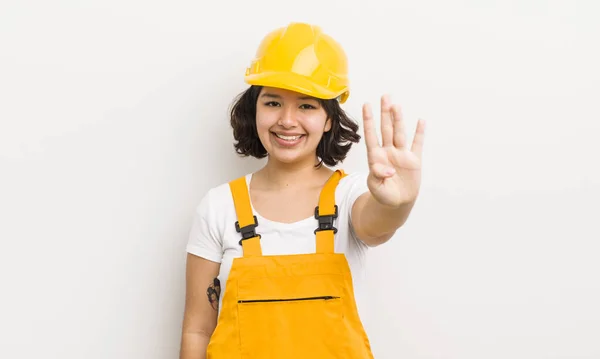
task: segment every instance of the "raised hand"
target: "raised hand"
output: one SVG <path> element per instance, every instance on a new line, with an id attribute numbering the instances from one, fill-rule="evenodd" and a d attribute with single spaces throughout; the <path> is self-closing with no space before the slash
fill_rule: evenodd
<path id="1" fill-rule="evenodd" d="M 421 180 L 421 163 L 425 123 L 419 119 L 411 147 L 407 148 L 404 125 L 400 107 L 391 103 L 388 95 L 384 95 L 381 99 L 381 127 L 382 141 L 380 145 L 376 132 L 370 104 L 363 105 L 363 112 L 364 130 L 369 168 L 369 174 L 367 183 L 372 196 L 381 204 L 389 207 L 398 208 L 405 204 L 415 201 L 419 192 Z"/>

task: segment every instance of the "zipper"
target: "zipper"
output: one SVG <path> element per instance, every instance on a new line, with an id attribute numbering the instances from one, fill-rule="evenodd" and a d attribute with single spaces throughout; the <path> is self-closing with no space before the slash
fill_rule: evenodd
<path id="1" fill-rule="evenodd" d="M 300 301 L 323 300 L 327 300 L 338 299 L 341 297 L 331 296 L 318 296 L 316 297 L 305 297 L 301 298 L 279 299 L 268 299 L 246 300 L 238 300 L 238 303 L 256 303 L 277 302 L 287 302 Z"/>

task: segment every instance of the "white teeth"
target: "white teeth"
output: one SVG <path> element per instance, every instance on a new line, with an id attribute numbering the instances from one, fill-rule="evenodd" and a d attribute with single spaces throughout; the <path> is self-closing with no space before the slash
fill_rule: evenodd
<path id="1" fill-rule="evenodd" d="M 278 134 L 276 134 L 276 136 L 284 140 L 289 141 L 294 141 L 300 138 L 301 137 L 300 135 L 294 136 L 286 136 Z"/>

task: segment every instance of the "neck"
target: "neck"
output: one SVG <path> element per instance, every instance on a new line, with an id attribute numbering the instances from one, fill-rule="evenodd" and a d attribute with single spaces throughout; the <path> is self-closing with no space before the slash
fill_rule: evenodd
<path id="1" fill-rule="evenodd" d="M 272 189 L 277 189 L 294 188 L 310 186 L 314 184 L 315 180 L 320 181 L 323 174 L 331 171 L 326 166 L 314 167 L 319 162 L 315 157 L 314 161 L 305 161 L 298 163 L 288 164 L 269 159 L 267 163 L 257 174 L 262 180 L 263 186 Z"/>

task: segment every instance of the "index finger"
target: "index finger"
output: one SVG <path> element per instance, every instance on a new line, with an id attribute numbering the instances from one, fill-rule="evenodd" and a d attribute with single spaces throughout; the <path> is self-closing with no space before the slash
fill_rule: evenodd
<path id="1" fill-rule="evenodd" d="M 372 149 L 378 147 L 379 145 L 378 139 L 375 131 L 375 127 L 371 108 L 370 104 L 367 103 L 363 105 L 363 115 L 364 131 L 366 147 L 368 152 Z"/>

